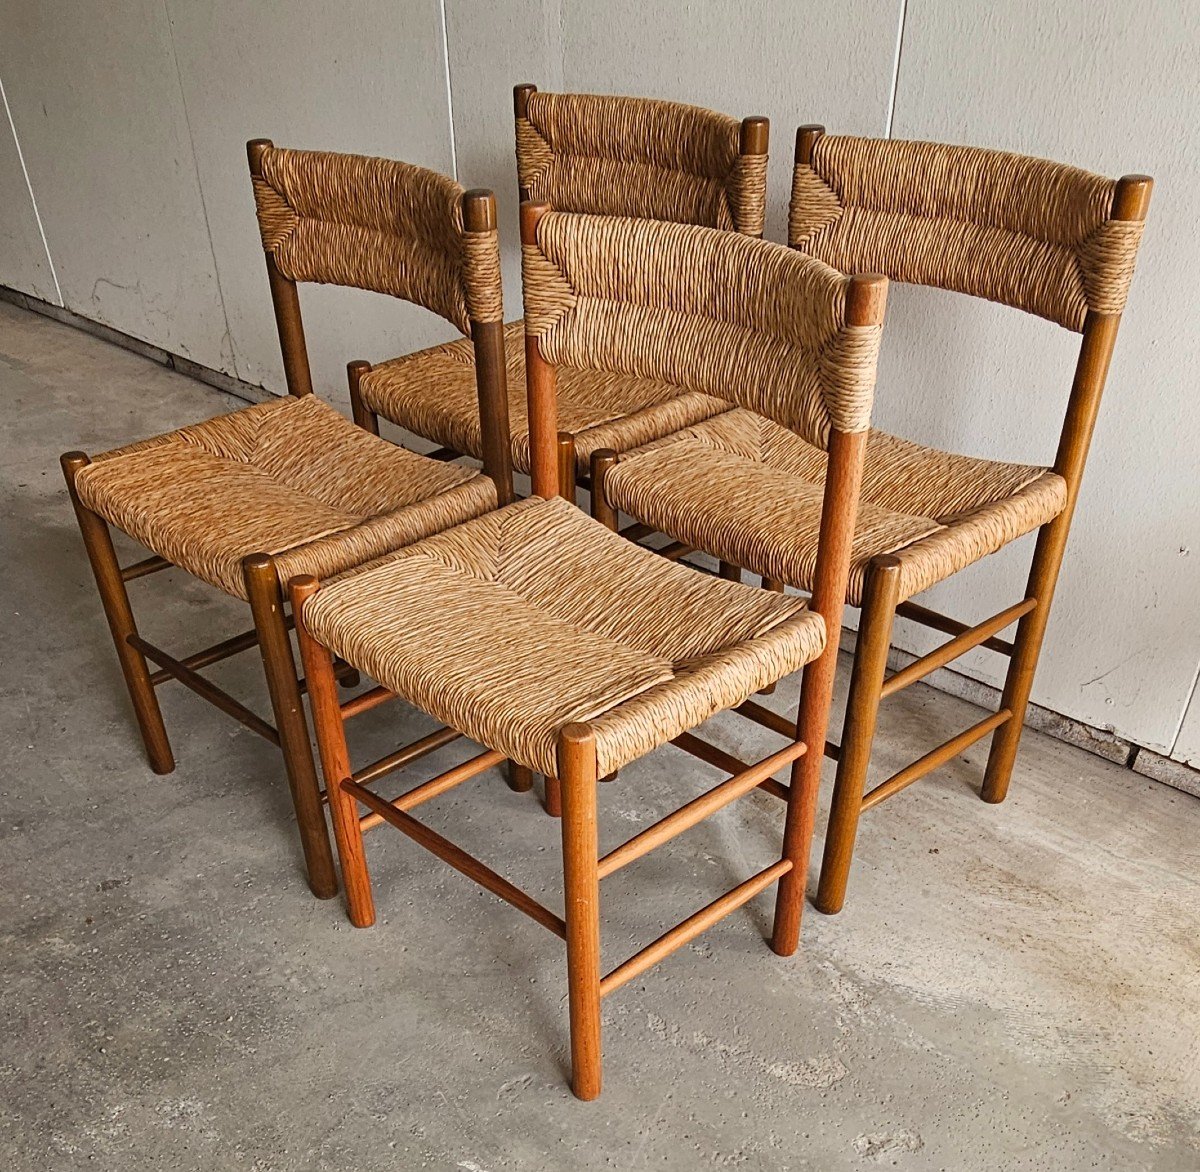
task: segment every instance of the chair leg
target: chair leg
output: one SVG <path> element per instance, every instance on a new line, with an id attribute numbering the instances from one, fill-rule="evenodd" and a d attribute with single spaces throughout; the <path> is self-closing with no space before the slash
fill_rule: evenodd
<path id="1" fill-rule="evenodd" d="M 742 571 L 740 566 L 730 562 L 720 561 L 718 572 L 720 578 L 726 580 L 740 583 L 742 580 Z"/>
<path id="2" fill-rule="evenodd" d="M 353 360 L 347 366 L 349 392 L 352 414 L 355 424 L 372 434 L 379 436 L 378 415 L 366 405 L 361 397 L 360 382 L 363 375 L 370 371 L 372 365 L 364 360 Z"/>
<path id="3" fill-rule="evenodd" d="M 1025 712 L 1028 704 L 1069 528 L 1070 515 L 1061 515 L 1039 532 L 1025 597 L 1037 599 L 1037 606 L 1020 619 L 1002 695 L 1001 707 L 1012 714 L 993 734 L 981 794 L 984 801 L 997 804 L 1005 799 L 1022 733 Z"/>
<path id="4" fill-rule="evenodd" d="M 771 592 L 783 593 L 785 589 L 785 584 L 782 580 L 774 579 L 763 576 L 761 580 L 762 588 Z M 760 690 L 760 694 L 767 695 L 773 694 L 776 690 L 777 685 L 773 683 Z M 732 568 L 738 571 L 738 579 L 740 582 L 740 570 L 736 567 Z M 723 570 L 724 563 L 722 563 L 722 572 L 721 577 L 725 576 Z"/>
<path id="5" fill-rule="evenodd" d="M 586 725 L 568 725 L 560 734 L 558 749 L 559 774 L 562 780 L 564 804 L 562 830 L 566 933 L 573 1092 L 581 1100 L 593 1100 L 600 1094 L 602 1077 L 600 1001 L 600 936 L 597 809 L 597 768 L 594 738 Z"/>
<path id="6" fill-rule="evenodd" d="M 836 914 L 843 907 L 875 731 L 896 609 L 899 602 L 899 562 L 893 558 L 878 558 L 868 567 L 848 701 L 815 906 L 825 914 Z"/>
<path id="7" fill-rule="evenodd" d="M 534 775 L 531 769 L 510 759 L 507 764 L 507 773 L 506 780 L 510 789 L 520 793 L 527 792 L 533 787 Z"/>
<path id="8" fill-rule="evenodd" d="M 573 505 L 577 503 L 577 475 L 574 437 L 569 433 L 560 431 L 557 435 L 557 454 L 560 494 Z"/>
<path id="9" fill-rule="evenodd" d="M 559 778 L 548 776 L 545 779 L 545 810 L 552 817 L 558 818 L 562 816 L 562 784 Z"/>
<path id="10" fill-rule="evenodd" d="M 310 887 L 316 898 L 327 899 L 337 895 L 338 886 L 317 777 L 292 649 L 284 614 L 284 601 L 272 557 L 257 553 L 242 560 L 244 579 L 259 641 L 267 683 L 298 826 Z"/>
<path id="11" fill-rule="evenodd" d="M 75 489 L 75 476 L 91 461 L 83 452 L 69 452 L 60 459 L 68 490 L 140 731 L 151 768 L 156 774 L 163 775 L 174 771 L 175 762 L 145 658 L 127 642 L 129 637 L 138 633 L 107 523 L 82 503 Z"/>
<path id="12" fill-rule="evenodd" d="M 310 575 L 292 579 L 290 589 L 298 641 L 308 684 L 316 735 L 334 828 L 344 884 L 349 917 L 354 926 L 364 928 L 375 924 L 375 912 L 357 803 L 341 786 L 341 780 L 352 777 L 343 716 L 339 703 L 332 653 L 309 634 L 303 624 L 303 605 L 319 588 L 318 580 Z"/>
<path id="13" fill-rule="evenodd" d="M 607 498 L 604 487 L 606 475 L 616 464 L 619 458 L 617 452 L 611 449 L 603 448 L 593 452 L 590 459 L 591 487 L 591 516 L 613 532 L 618 531 L 618 514 Z"/>

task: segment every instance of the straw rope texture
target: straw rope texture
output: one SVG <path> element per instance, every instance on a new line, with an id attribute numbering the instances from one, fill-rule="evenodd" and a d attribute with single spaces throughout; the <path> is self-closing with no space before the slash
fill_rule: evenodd
<path id="1" fill-rule="evenodd" d="M 755 572 L 810 591 L 815 575 L 826 462 L 825 453 L 774 423 L 744 410 L 734 410 L 625 456 L 605 477 L 605 493 L 612 504 L 674 537 Z M 880 553 L 895 553 L 901 561 L 901 596 L 912 596 L 1057 516 L 1066 502 L 1066 481 L 1043 468 L 984 460 L 943 452 L 874 430 L 869 435 L 851 562 L 848 602 L 860 606 L 867 562 Z"/>
<path id="2" fill-rule="evenodd" d="M 497 507 L 493 481 L 470 469 L 425 459 L 365 432 L 310 394 L 301 398 L 284 397 L 105 453 L 80 471 L 75 484 L 82 503 L 160 555 L 231 595 L 246 598 L 240 559 L 252 553 L 273 554 L 281 584 L 296 574 L 332 575 Z"/>
<path id="3" fill-rule="evenodd" d="M 632 449 L 729 409 L 727 401 L 692 392 L 684 392 L 669 383 L 602 372 L 560 369 L 558 379 L 558 425 L 574 435 L 579 471 L 586 473 L 591 453 L 598 448 Z M 476 385 L 473 343 L 463 339 L 379 364 L 362 377 L 359 390 L 366 406 L 398 425 L 456 451 L 482 459 L 482 441 Z M 520 320 L 505 326 L 506 371 L 514 467 L 528 474 L 530 468 L 530 444 L 525 379 L 524 324 Z"/>
<path id="4" fill-rule="evenodd" d="M 531 199 L 547 201 L 557 210 L 589 214 L 626 216 L 694 224 L 760 236 L 764 227 L 767 156 L 739 155 L 739 122 L 725 115 L 684 104 L 638 98 L 534 92 L 528 99 L 526 117 L 516 120 L 518 178 Z"/>
<path id="5" fill-rule="evenodd" d="M 1041 316 L 1075 331 L 1081 330 L 1088 310 L 1109 314 L 1123 311 L 1144 224 L 1110 219 L 1116 182 L 1068 166 L 998 151 L 938 144 L 823 135 L 815 143 L 812 164 L 795 167 L 789 221 L 790 244 L 845 272 L 883 272 L 896 281 L 938 287 L 985 298 Z"/>
<path id="6" fill-rule="evenodd" d="M 612 771 L 813 660 L 825 646 L 824 622 L 800 600 L 725 582 L 666 561 L 611 532 L 562 499 L 529 498 L 460 526 L 325 584 L 305 606 L 304 622 L 317 639 L 419 708 L 476 740 L 544 774 L 555 774 L 557 732 L 570 722 L 589 721 L 595 731 L 600 774 Z"/>
<path id="7" fill-rule="evenodd" d="M 471 323 L 503 320 L 498 232 L 465 233 L 460 205 L 463 189 L 454 181 L 435 172 L 401 162 L 326 152 L 300 151 L 271 147 L 262 156 L 262 178 L 252 180 L 263 245 L 283 275 L 297 282 L 310 281 L 352 286 L 412 301 L 448 319 L 466 334 Z"/>
<path id="8" fill-rule="evenodd" d="M 550 212 L 539 219 L 536 245 L 523 246 L 525 321 L 546 360 L 558 366 L 603 370 L 673 383 L 683 389 L 723 398 L 773 419 L 815 445 L 825 448 L 832 427 L 849 433 L 868 429 L 881 327 L 852 327 L 844 321 L 848 279 L 825 264 L 776 244 L 694 226 Z"/>

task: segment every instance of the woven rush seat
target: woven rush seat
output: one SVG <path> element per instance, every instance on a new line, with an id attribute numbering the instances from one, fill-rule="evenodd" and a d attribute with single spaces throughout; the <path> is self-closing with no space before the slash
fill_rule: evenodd
<path id="1" fill-rule="evenodd" d="M 623 451 L 655 440 L 730 409 L 726 401 L 695 392 L 688 392 L 663 381 L 562 367 L 558 378 L 558 420 L 560 429 L 574 434 L 577 469 L 586 476 L 591 453 L 603 447 Z M 474 349 L 470 340 L 465 338 L 372 366 L 361 378 L 358 390 L 366 407 L 401 427 L 463 454 L 482 459 L 483 449 L 476 385 Z M 530 471 L 529 427 L 525 387 L 524 322 L 519 320 L 505 325 L 506 370 L 513 463 L 522 472 Z"/>
<path id="2" fill-rule="evenodd" d="M 300 573 L 334 574 L 496 507 L 494 482 L 474 470 L 429 460 L 372 437 L 310 394 L 263 403 L 99 455 L 76 475 L 76 489 L 83 504 L 164 558 L 232 595 L 246 599 L 241 559 L 254 552 L 274 555 L 281 583 Z"/>
<path id="3" fill-rule="evenodd" d="M 462 733 L 545 775 L 557 774 L 557 734 L 569 723 L 587 720 L 596 732 L 599 774 L 608 774 L 816 658 L 825 646 L 825 622 L 802 601 L 730 583 L 670 563 L 611 532 L 562 499 L 534 497 L 488 514 L 326 583 L 305 606 L 304 624 L 317 639 L 406 700 Z"/>
<path id="4" fill-rule="evenodd" d="M 611 504 L 677 538 L 752 571 L 810 590 L 816 561 L 826 455 L 787 429 L 740 408 L 626 455 L 605 477 L 605 492 Z M 872 429 L 868 441 L 861 498 L 853 545 L 848 602 L 861 605 L 866 567 L 874 556 L 890 552 L 900 559 L 901 596 L 910 597 L 1059 515 L 1066 502 L 1066 481 L 1044 468 L 950 454 Z"/>

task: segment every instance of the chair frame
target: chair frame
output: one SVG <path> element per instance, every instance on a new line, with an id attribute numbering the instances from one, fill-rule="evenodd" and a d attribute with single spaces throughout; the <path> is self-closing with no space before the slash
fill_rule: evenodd
<path id="1" fill-rule="evenodd" d="M 829 640 L 822 654 L 805 667 L 797 722 L 780 717 L 777 729 L 790 743 L 758 762 L 746 763 L 686 731 L 670 743 L 729 774 L 723 781 L 600 857 L 597 827 L 597 766 L 594 734 L 587 723 L 570 724 L 560 731 L 557 750 L 566 915 L 561 917 L 476 858 L 410 815 L 408 811 L 504 761 L 504 753 L 490 749 L 388 801 L 369 790 L 366 784 L 411 761 L 428 743 L 445 744 L 461 735 L 447 727 L 355 771 L 351 765 L 344 724 L 356 701 L 338 701 L 333 654 L 305 628 L 304 607 L 321 587 L 313 575 L 294 578 L 289 585 L 299 642 L 311 693 L 318 746 L 328 789 L 351 923 L 369 927 L 376 917 L 360 832 L 383 820 L 566 942 L 573 1093 L 584 1101 L 596 1098 L 601 1090 L 600 1001 L 779 880 L 770 948 L 785 957 L 797 949 L 822 758 L 806 748 L 825 741 L 867 433 L 833 430 L 829 447 L 829 477 L 823 505 L 817 587 L 811 606 L 824 617 Z M 673 927 L 603 976 L 601 971 L 599 893 L 601 880 L 759 787 L 787 801 L 781 858 Z M 568 495 L 558 442 L 555 368 L 541 355 L 538 338 L 527 332 L 526 343 L 533 491 L 538 496 Z M 845 306 L 848 325 L 880 325 L 886 302 L 886 277 L 852 277 Z M 537 223 L 550 206 L 526 202 L 521 209 L 522 243 L 536 243 Z M 790 784 L 780 784 L 771 775 L 790 765 Z"/>
<path id="2" fill-rule="evenodd" d="M 74 481 L 91 459 L 82 451 L 71 451 L 60 458 L 68 490 L 151 768 L 160 776 L 174 771 L 175 763 L 156 694 L 158 685 L 174 679 L 280 749 L 295 811 L 309 888 L 321 900 L 335 897 L 339 887 L 323 807 L 328 799 L 318 780 L 303 703 L 309 684 L 297 671 L 289 633 L 293 623 L 271 554 L 254 552 L 243 559 L 243 576 L 253 620 L 253 628 L 179 659 L 139 635 L 125 583 L 175 566 L 157 554 L 124 567 L 118 562 L 108 522 L 81 502 Z M 496 434 L 507 435 L 507 399 L 504 393 L 504 355 L 501 323 L 473 321 L 481 412 L 491 425 L 484 471 L 492 476 L 501 505 L 512 499 L 511 462 L 507 444 L 496 442 Z M 268 250 L 265 259 L 288 393 L 297 399 L 314 393 L 296 282 L 282 274 Z M 201 669 L 256 646 L 261 654 L 274 720 L 271 724 L 200 673 Z M 480 232 L 496 228 L 495 197 L 489 190 L 465 191 L 461 203 L 465 230 Z M 262 156 L 274 145 L 265 138 L 246 144 L 251 178 L 262 179 Z M 347 716 L 372 708 L 381 699 L 375 689 L 345 702 Z M 339 662 L 334 674 L 347 688 L 358 684 L 358 673 Z M 413 758 L 446 742 L 432 739 Z M 352 385 L 361 363 L 350 363 L 348 370 Z"/>
<path id="3" fill-rule="evenodd" d="M 1040 527 L 1023 598 L 976 624 L 967 624 L 900 597 L 900 561 L 892 554 L 872 558 L 866 576 L 841 744 L 827 746 L 827 755 L 838 762 L 815 907 L 826 915 L 839 912 L 844 904 L 860 816 L 993 733 L 981 791 L 984 802 L 1001 803 L 1007 795 L 1032 685 L 1122 314 L 1088 310 L 1053 470 L 1067 482 L 1067 500 L 1062 512 Z M 999 708 L 867 791 L 866 780 L 881 702 L 978 646 L 1009 658 Z M 886 673 L 894 621 L 897 615 L 953 637 L 890 676 Z M 1111 219 L 1126 221 L 1145 220 L 1154 181 L 1146 175 L 1126 175 L 1117 181 Z M 807 124 L 796 131 L 796 165 L 808 165 L 825 127 Z M 1011 643 L 998 635 L 1015 622 L 1018 630 Z"/>
<path id="4" fill-rule="evenodd" d="M 749 116 L 741 120 L 739 130 L 739 155 L 744 156 L 767 156 L 769 144 L 769 120 L 763 116 Z M 556 442 L 559 463 L 565 482 L 573 487 L 563 494 L 575 504 L 575 488 L 590 488 L 588 477 L 579 477 L 577 470 L 574 434 L 564 430 L 557 433 Z M 357 380 L 352 378 L 350 394 L 354 418 L 359 424 L 375 434 L 379 434 L 378 414 L 370 409 L 361 398 Z M 517 120 L 526 118 L 529 98 L 537 91 L 537 86 L 530 83 L 522 83 L 515 86 L 513 92 L 514 115 Z M 461 459 L 466 455 L 451 448 L 441 447 L 430 453 L 431 458 L 447 461 Z M 519 199 L 523 204 L 531 199 L 529 188 L 518 184 Z M 745 234 L 761 237 L 760 232 Z M 503 381 L 504 371 L 501 365 L 501 377 Z M 686 551 L 681 547 L 680 557 Z M 505 415 L 507 428 L 507 405 Z M 782 583 L 777 588 L 782 591 Z"/>

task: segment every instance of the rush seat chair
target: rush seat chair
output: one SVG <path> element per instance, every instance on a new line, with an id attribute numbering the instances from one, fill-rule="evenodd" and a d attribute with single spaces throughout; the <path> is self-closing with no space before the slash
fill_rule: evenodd
<path id="1" fill-rule="evenodd" d="M 765 118 L 734 119 L 715 112 L 671 102 L 623 97 L 543 93 L 528 84 L 514 90 L 518 176 L 522 199 L 545 200 L 559 211 L 622 216 L 686 223 L 762 236 L 765 212 L 768 124 Z M 559 419 L 562 467 L 586 481 L 591 452 L 602 447 L 620 450 L 642 444 L 728 409 L 727 401 L 672 385 L 660 378 L 564 369 L 559 375 Z M 352 392 L 356 420 L 377 433 L 379 416 L 441 445 L 440 457 L 482 456 L 481 426 L 475 409 L 473 355 L 465 339 L 362 369 Z M 530 472 L 530 423 L 525 410 L 524 327 L 519 320 L 506 325 L 507 378 L 514 467 Z"/>
<path id="2" fill-rule="evenodd" d="M 828 914 L 842 908 L 860 815 L 994 732 L 982 793 L 988 803 L 1005 798 L 1049 610 L 1149 200 L 1152 180 L 1140 175 L 1111 180 L 1060 164 L 995 151 L 936 144 L 828 136 L 818 127 L 800 128 L 789 222 L 790 246 L 844 271 L 877 270 L 897 282 L 932 286 L 1013 306 L 1083 335 L 1054 465 L 1016 465 L 936 450 L 876 430 L 870 433 L 846 599 L 861 615 L 841 746 L 828 749 L 839 761 L 816 906 Z M 813 590 L 826 455 L 804 438 L 745 411 L 734 410 L 625 455 L 596 453 L 592 480 L 600 508 L 614 508 L 724 560 L 805 590 Z M 880 701 L 980 645 L 1011 659 L 999 709 L 866 792 L 865 784 Z M 911 602 L 911 598 L 1035 529 L 1039 535 L 1026 590 L 1020 600 L 971 626 Z M 896 614 L 953 636 L 948 642 L 888 678 L 885 668 Z M 756 716 L 768 724 L 779 719 L 762 708 Z M 1014 642 L 998 635 L 1017 622 Z"/>
<path id="3" fill-rule="evenodd" d="M 806 751 L 824 742 L 886 290 L 884 277 L 847 277 L 781 246 L 700 227 L 552 212 L 544 203 L 521 207 L 534 495 L 322 584 L 315 575 L 293 579 L 291 588 L 351 920 L 369 927 L 375 914 L 360 828 L 382 819 L 566 941 L 574 1093 L 587 1100 L 601 1092 L 600 1001 L 778 880 L 773 949 L 789 956 L 797 946 L 821 754 Z M 697 573 L 628 541 L 558 496 L 556 372 L 559 366 L 660 378 L 696 392 L 723 395 L 777 420 L 830 454 L 813 603 Z M 781 854 L 775 861 L 601 976 L 599 882 L 760 785 L 788 798 Z M 412 816 L 414 808 L 507 758 L 560 780 L 565 911 L 562 916 Z M 474 758 L 391 799 L 368 788 L 405 752 L 353 769 L 333 675 L 334 653 L 486 750 Z M 732 775 L 602 856 L 597 829 L 597 779 L 668 742 Z M 692 728 L 802 666 L 805 670 L 798 725 L 789 725 L 783 748 L 748 765 L 693 734 Z M 771 777 L 791 765 L 790 786 Z"/>
<path id="4" fill-rule="evenodd" d="M 314 281 L 357 286 L 420 303 L 481 339 L 477 395 L 503 436 L 501 297 L 494 197 L 486 191 L 465 192 L 449 178 L 402 163 L 328 153 L 285 150 L 259 139 L 247 147 L 289 395 L 95 456 L 73 451 L 61 458 L 67 484 L 152 770 L 165 775 L 175 768 L 155 689 L 175 679 L 280 748 L 292 796 L 311 889 L 322 899 L 337 894 L 337 881 L 302 699 L 306 684 L 296 674 L 283 587 L 297 573 L 334 574 L 493 509 L 512 498 L 507 443 L 487 446 L 484 473 L 419 457 L 365 432 L 313 395 L 296 282 Z M 250 604 L 253 627 L 211 647 L 178 658 L 149 643 L 137 631 L 125 583 L 175 566 Z M 257 645 L 262 655 L 274 718 L 271 724 L 201 674 L 200 669 Z M 114 525 L 153 551 L 151 557 L 123 568 L 117 560 L 108 526 Z"/>

